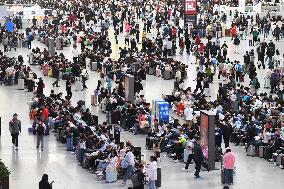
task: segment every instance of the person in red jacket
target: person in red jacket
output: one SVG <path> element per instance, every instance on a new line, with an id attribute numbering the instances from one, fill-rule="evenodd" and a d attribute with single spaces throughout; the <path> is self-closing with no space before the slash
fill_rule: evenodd
<path id="1" fill-rule="evenodd" d="M 42 109 L 42 115 L 45 126 L 46 126 L 45 135 L 50 135 L 49 132 L 49 124 L 48 126 L 49 118 L 49 112 L 48 108 L 44 105 Z"/>
<path id="2" fill-rule="evenodd" d="M 235 24 L 231 29 L 231 34 L 233 40 L 235 38 L 237 34 L 237 29 Z"/>

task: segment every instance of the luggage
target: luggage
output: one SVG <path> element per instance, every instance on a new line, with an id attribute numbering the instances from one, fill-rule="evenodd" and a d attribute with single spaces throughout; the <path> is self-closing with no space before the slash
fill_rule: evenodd
<path id="1" fill-rule="evenodd" d="M 261 158 L 265 158 L 266 156 L 267 150 L 267 146 L 260 146 L 259 149 L 259 157 Z"/>
<path id="2" fill-rule="evenodd" d="M 175 91 L 177 89 L 179 89 L 179 82 L 178 81 L 174 81 L 174 87 Z"/>
<path id="3" fill-rule="evenodd" d="M 284 159 L 284 154 L 278 154 L 277 159 L 276 157 L 276 162 L 277 166 L 281 165 L 282 161 L 283 157 Z"/>
<path id="4" fill-rule="evenodd" d="M 52 74 L 53 72 L 51 67 L 48 72 L 48 76 L 51 77 L 52 77 Z"/>
<path id="5" fill-rule="evenodd" d="M 156 69 L 156 77 L 160 77 L 161 75 L 161 70 L 160 69 Z"/>
<path id="6" fill-rule="evenodd" d="M 66 143 L 67 151 L 73 151 L 73 137 L 69 137 L 66 139 Z"/>
<path id="7" fill-rule="evenodd" d="M 34 128 L 32 127 L 30 128 L 28 128 L 28 133 L 33 133 L 34 132 Z"/>
<path id="8" fill-rule="evenodd" d="M 82 167 L 85 169 L 89 169 L 90 168 L 90 164 L 91 158 L 92 157 L 89 153 L 85 153 L 84 156 L 82 164 Z"/>
<path id="9" fill-rule="evenodd" d="M 240 82 L 244 82 L 244 75 L 242 73 L 239 78 L 240 80 Z"/>
<path id="10" fill-rule="evenodd" d="M 64 137 L 62 134 L 61 139 L 61 143 L 65 144 L 67 142 L 65 134 Z"/>
<path id="11" fill-rule="evenodd" d="M 155 67 L 149 67 L 149 75 L 154 75 L 155 73 Z"/>
<path id="12" fill-rule="evenodd" d="M 91 65 L 91 70 L 93 71 L 97 71 L 98 67 L 98 63 L 96 62 L 92 62 Z"/>
<path id="13" fill-rule="evenodd" d="M 49 72 L 49 68 L 48 65 L 44 65 L 43 68 L 43 74 L 44 76 L 48 76 Z"/>
<path id="14" fill-rule="evenodd" d="M 34 92 L 34 81 L 32 80 L 27 80 L 27 88 L 28 92 Z"/>
<path id="15" fill-rule="evenodd" d="M 117 180 L 117 172 L 106 172 L 106 182 L 109 183 L 116 182 Z"/>
<path id="16" fill-rule="evenodd" d="M 141 155 L 142 155 L 141 151 L 141 147 L 134 147 L 134 149 L 133 153 L 135 157 L 135 159 L 136 161 L 141 163 Z"/>
<path id="17" fill-rule="evenodd" d="M 97 105 L 97 96 L 95 95 L 91 95 L 91 105 Z"/>
<path id="18" fill-rule="evenodd" d="M 106 112 L 106 104 L 102 102 L 101 105 L 101 110 L 102 112 Z"/>
<path id="19" fill-rule="evenodd" d="M 247 156 L 251 156 L 254 157 L 255 155 L 255 146 L 250 145 L 247 150 Z"/>
<path id="20" fill-rule="evenodd" d="M 146 150 L 151 150 L 153 147 L 153 141 L 151 136 L 147 136 L 146 139 Z"/>
<path id="21" fill-rule="evenodd" d="M 185 164 L 187 162 L 189 154 L 189 150 L 188 149 L 184 149 L 184 158 L 183 159 Z"/>
<path id="22" fill-rule="evenodd" d="M 167 71 L 164 71 L 164 80 L 170 80 L 171 78 L 171 72 L 169 70 L 165 70 Z"/>
<path id="23" fill-rule="evenodd" d="M 114 134 L 115 144 L 119 145 L 120 143 L 120 132 L 121 132 L 119 127 L 115 126 L 114 127 Z"/>
<path id="24" fill-rule="evenodd" d="M 61 141 L 62 134 L 62 130 L 57 130 L 56 136 L 56 140 L 59 141 Z"/>
<path id="25" fill-rule="evenodd" d="M 24 90 L 24 79 L 18 79 L 18 90 Z"/>
<path id="26" fill-rule="evenodd" d="M 230 37 L 231 34 L 230 29 L 225 29 L 225 37 Z"/>

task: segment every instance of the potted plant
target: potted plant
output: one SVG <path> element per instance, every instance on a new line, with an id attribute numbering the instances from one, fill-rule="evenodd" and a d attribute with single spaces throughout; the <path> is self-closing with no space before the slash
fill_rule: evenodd
<path id="1" fill-rule="evenodd" d="M 11 172 L 8 169 L 2 161 L 0 159 L 0 189 L 9 189 L 9 176 Z"/>

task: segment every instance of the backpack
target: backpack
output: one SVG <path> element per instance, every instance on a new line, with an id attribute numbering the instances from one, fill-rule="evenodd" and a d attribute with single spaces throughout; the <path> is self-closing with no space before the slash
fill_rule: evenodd
<path id="1" fill-rule="evenodd" d="M 37 130 L 37 134 L 40 135 L 44 135 L 44 128 L 42 124 L 43 123 L 39 124 L 38 125 Z"/>
<path id="2" fill-rule="evenodd" d="M 112 111 L 112 105 L 109 101 L 106 105 L 106 111 Z"/>
<path id="3" fill-rule="evenodd" d="M 258 89 L 260 88 L 260 84 L 258 80 L 256 80 L 256 83 L 255 88 Z"/>

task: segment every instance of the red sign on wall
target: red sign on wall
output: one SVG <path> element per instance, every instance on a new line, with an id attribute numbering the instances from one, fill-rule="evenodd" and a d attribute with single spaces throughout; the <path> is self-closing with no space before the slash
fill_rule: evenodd
<path id="1" fill-rule="evenodd" d="M 184 0 L 185 11 L 185 15 L 196 15 L 197 11 L 196 10 L 196 0 Z"/>

